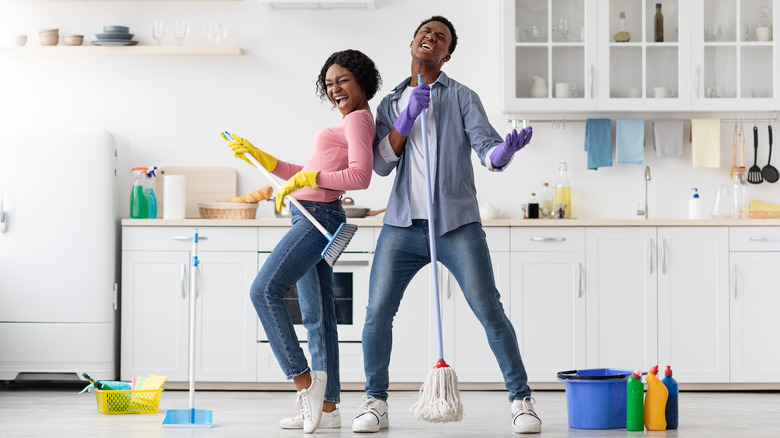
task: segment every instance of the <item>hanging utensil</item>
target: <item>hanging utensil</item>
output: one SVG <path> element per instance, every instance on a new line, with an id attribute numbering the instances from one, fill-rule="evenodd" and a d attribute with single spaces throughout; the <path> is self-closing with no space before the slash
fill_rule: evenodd
<path id="1" fill-rule="evenodd" d="M 763 179 L 770 183 L 777 182 L 780 177 L 780 174 L 776 168 L 770 164 L 771 162 L 772 145 L 773 141 L 772 134 L 772 129 L 771 125 L 768 126 L 769 142 L 769 154 L 768 161 L 767 165 L 763 168 L 761 173 L 763 177 Z"/>
<path id="2" fill-rule="evenodd" d="M 754 125 L 753 131 L 754 139 L 754 165 L 749 168 L 748 173 L 747 182 L 754 184 L 760 184 L 763 180 L 761 173 L 761 168 L 757 164 L 758 140 L 758 128 Z"/>
<path id="3" fill-rule="evenodd" d="M 739 143 L 740 155 L 740 164 L 739 168 L 744 171 L 745 175 L 747 173 L 747 169 L 745 167 L 745 136 L 743 127 L 740 121 Z"/>
<path id="4" fill-rule="evenodd" d="M 732 155 L 732 165 L 729 171 L 729 175 L 732 180 L 734 172 L 737 168 L 737 152 L 738 130 L 738 125 L 735 123 L 733 134 L 733 139 L 732 144 L 733 142 Z"/>

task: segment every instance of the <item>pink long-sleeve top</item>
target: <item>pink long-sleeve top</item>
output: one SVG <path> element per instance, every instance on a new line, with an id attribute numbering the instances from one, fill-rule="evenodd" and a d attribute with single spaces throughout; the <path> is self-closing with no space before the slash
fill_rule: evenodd
<path id="1" fill-rule="evenodd" d="M 313 152 L 307 163 L 302 166 L 279 160 L 272 173 L 285 181 L 300 171 L 320 171 L 317 177 L 318 189 L 306 186 L 293 192 L 295 199 L 322 202 L 330 202 L 336 200 L 348 190 L 366 189 L 369 185 L 372 173 L 373 159 L 372 147 L 375 134 L 375 126 L 372 114 L 367 110 L 357 110 L 346 115 L 338 125 L 324 129 L 315 134 L 313 141 Z"/>

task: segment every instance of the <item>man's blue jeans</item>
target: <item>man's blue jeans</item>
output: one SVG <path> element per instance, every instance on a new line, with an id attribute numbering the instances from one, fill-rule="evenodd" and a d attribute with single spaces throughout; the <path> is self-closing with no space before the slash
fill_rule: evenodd
<path id="1" fill-rule="evenodd" d="M 312 369 L 327 371 L 327 382 L 324 400 L 338 403 L 340 399 L 339 359 L 337 325 L 333 287 L 333 270 L 320 256 L 328 241 L 296 207 L 291 206 L 292 218 L 292 227 L 279 242 L 261 268 L 251 287 L 250 296 L 275 356 L 288 379 L 310 371 L 308 363 L 295 332 L 292 320 L 283 299 L 293 285 L 297 283 L 298 297 L 304 326 L 307 330 L 308 347 L 312 358 Z M 301 201 L 303 206 L 331 233 L 335 233 L 339 226 L 346 220 L 341 201 L 337 200 L 329 203 Z"/>
<path id="2" fill-rule="evenodd" d="M 387 401 L 389 382 L 389 367 L 392 345 L 392 323 L 406 288 L 416 273 L 430 263 L 429 242 L 427 220 L 413 220 L 410 227 L 383 226 L 377 244 L 371 272 L 367 313 L 362 339 L 367 395 Z M 531 391 L 527 384 L 527 376 L 521 357 L 514 328 L 505 313 L 495 283 L 486 237 L 480 223 L 467 224 L 436 238 L 437 257 L 456 279 L 470 307 L 485 329 L 488 341 L 503 375 L 510 401 L 530 396 Z"/>

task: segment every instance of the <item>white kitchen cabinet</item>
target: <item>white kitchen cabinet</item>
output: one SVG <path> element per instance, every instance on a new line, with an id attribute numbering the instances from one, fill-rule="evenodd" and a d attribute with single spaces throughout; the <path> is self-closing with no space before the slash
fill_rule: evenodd
<path id="1" fill-rule="evenodd" d="M 175 227 L 125 227 L 123 231 L 122 272 L 122 331 L 121 378 L 127 380 L 133 377 L 154 374 L 166 375 L 172 381 L 188 381 L 189 278 L 192 229 Z M 200 228 L 199 241 L 200 272 L 198 296 L 196 346 L 196 380 L 201 381 L 254 381 L 256 377 L 256 317 L 248 296 L 249 287 L 257 271 L 256 228 Z"/>
<path id="2" fill-rule="evenodd" d="M 731 381 L 739 383 L 750 382 L 780 382 L 780 338 L 776 335 L 780 330 L 780 320 L 777 316 L 777 310 L 780 306 L 780 295 L 777 288 L 780 283 L 780 231 L 774 227 L 751 227 L 739 228 L 731 227 L 730 232 L 730 270 L 731 280 L 730 289 Z"/>
<path id="3" fill-rule="evenodd" d="M 728 229 L 724 227 L 660 227 L 658 232 L 658 359 L 661 366 L 671 365 L 677 380 L 692 383 L 729 382 L 729 311 L 728 288 Z"/>
<path id="4" fill-rule="evenodd" d="M 772 0 L 669 0 L 661 2 L 654 0 L 503 0 L 502 18 L 504 111 L 510 113 L 604 111 L 696 111 L 774 110 L 777 106 L 778 70 L 779 45 L 773 44 L 777 34 L 771 27 L 769 41 L 758 41 L 756 29 L 762 5 L 766 5 L 770 25 L 780 18 L 780 10 Z M 656 43 L 654 36 L 655 3 L 661 3 L 664 20 L 664 40 Z M 576 92 L 572 97 L 560 98 L 555 93 L 557 83 L 574 83 Z M 614 37 L 621 25 L 620 12 L 624 13 L 631 40 L 616 42 Z M 543 81 L 547 84 L 539 95 L 535 86 Z"/>
<path id="5" fill-rule="evenodd" d="M 586 230 L 586 265 L 587 321 L 587 368 L 647 369 L 658 362 L 657 282 L 658 278 L 656 258 L 656 229 L 651 227 L 631 227 L 609 228 L 592 227 Z"/>
<path id="6" fill-rule="evenodd" d="M 585 306 L 586 300 L 584 280 L 585 254 L 585 232 L 583 228 L 511 228 L 511 318 L 515 328 L 529 382 L 555 382 L 557 371 L 586 368 L 586 331 Z"/>

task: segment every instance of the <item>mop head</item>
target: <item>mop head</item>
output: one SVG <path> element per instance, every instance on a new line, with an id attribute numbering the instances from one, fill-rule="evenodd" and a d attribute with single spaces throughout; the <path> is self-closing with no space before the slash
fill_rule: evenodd
<path id="1" fill-rule="evenodd" d="M 463 408 L 461 403 L 456 372 L 443 360 L 439 360 L 436 365 L 429 373 L 420 390 L 420 397 L 417 403 L 412 408 L 413 413 L 418 420 L 441 423 L 461 421 L 463 416 Z"/>

